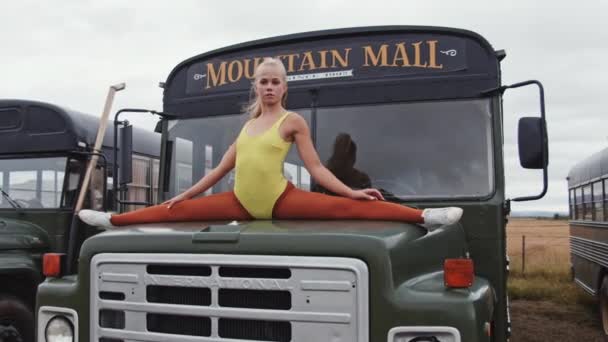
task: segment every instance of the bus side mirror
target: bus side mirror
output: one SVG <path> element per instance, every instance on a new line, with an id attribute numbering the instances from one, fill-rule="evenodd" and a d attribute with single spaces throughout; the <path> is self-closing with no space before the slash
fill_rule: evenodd
<path id="1" fill-rule="evenodd" d="M 520 163 L 523 168 L 530 169 L 544 169 L 548 163 L 548 153 L 546 133 L 546 129 L 542 118 L 534 117 L 524 117 L 519 120 L 518 131 L 518 143 Z"/>
<path id="2" fill-rule="evenodd" d="M 517 197 L 507 201 L 514 201 L 518 202 L 536 200 L 541 199 L 546 194 L 548 187 L 548 160 L 549 156 L 548 147 L 548 141 L 545 116 L 545 110 L 544 89 L 541 83 L 535 80 L 530 80 L 500 87 L 485 92 L 486 94 L 498 91 L 501 93 L 508 89 L 518 88 L 530 85 L 535 85 L 539 88 L 540 111 L 540 118 L 536 117 L 525 117 L 520 119 L 518 127 L 518 143 L 520 162 L 521 166 L 528 169 L 543 169 L 543 188 L 540 194 L 531 196 Z"/>
<path id="3" fill-rule="evenodd" d="M 121 138 L 120 148 L 119 181 L 121 185 L 124 185 L 132 182 L 132 155 L 133 133 L 132 125 L 128 125 L 120 129 L 120 140 Z"/>

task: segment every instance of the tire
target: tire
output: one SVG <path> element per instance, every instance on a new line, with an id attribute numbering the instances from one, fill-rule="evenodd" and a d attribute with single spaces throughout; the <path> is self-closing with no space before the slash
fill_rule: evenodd
<path id="1" fill-rule="evenodd" d="M 15 297 L 9 296 L 2 296 L 0 299 L 0 342 L 34 342 L 34 316 L 31 309 L 22 301 Z"/>

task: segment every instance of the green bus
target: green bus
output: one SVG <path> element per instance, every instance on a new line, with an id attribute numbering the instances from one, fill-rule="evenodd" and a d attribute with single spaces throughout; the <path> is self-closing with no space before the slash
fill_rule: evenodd
<path id="1" fill-rule="evenodd" d="M 504 50 L 495 50 L 481 35 L 461 29 L 429 27 L 385 26 L 308 32 L 241 43 L 192 57 L 174 67 L 163 86 L 163 112 L 168 113 L 157 126 L 162 135 L 159 197 L 165 200 L 186 189 L 217 164 L 247 118 L 241 109 L 248 102 L 253 70 L 265 55 L 282 59 L 288 72 L 289 92 L 287 107 L 301 114 L 309 124 L 316 149 L 324 161 L 330 159 L 336 138 L 347 134 L 357 145 L 356 168 L 369 177 L 372 186 L 381 190 L 387 200 L 421 208 L 459 205 L 465 210 L 461 222 L 429 232 L 420 225 L 386 221 L 326 220 L 258 220 L 247 222 L 196 222 L 135 225 L 90 237 L 81 248 L 77 273 L 48 278 L 39 288 L 37 309 L 39 341 L 153 341 L 451 341 L 507 341 L 510 329 L 506 284 L 508 272 L 505 231 L 511 200 L 505 198 L 502 95 L 506 89 L 530 85 L 539 87 L 540 115 L 519 120 L 520 161 L 523 167 L 542 170 L 544 183 L 542 194 L 511 199 L 519 201 L 539 199 L 546 193 L 548 156 L 542 85 L 537 80 L 502 86 L 499 62 L 506 56 Z M 284 175 L 302 190 L 320 191 L 293 149 L 284 163 Z M 230 174 L 208 191 L 213 193 L 231 190 L 233 178 Z"/>
<path id="2" fill-rule="evenodd" d="M 573 166 L 567 177 L 569 193 L 570 223 L 570 250 L 572 275 L 575 283 L 590 294 L 598 298 L 600 317 L 604 334 L 608 339 L 608 207 L 608 151 L 608 147 L 586 158 Z"/>
<path id="3" fill-rule="evenodd" d="M 0 99 L 0 341 L 34 341 L 35 322 L 34 313 L 37 286 L 43 279 L 41 255 L 48 252 L 67 253 L 69 231 L 79 190 L 82 184 L 87 163 L 92 153 L 99 120 L 95 117 L 52 104 L 37 101 Z M 153 202 L 158 175 L 160 134 L 137 129 L 130 154 L 133 176 L 121 198 L 127 202 Z M 113 171 L 113 129 L 109 129 L 105 136 L 101 152 L 105 157 L 93 173 L 85 204 L 87 208 L 116 210 L 112 187 Z M 81 241 L 99 232 L 96 228 L 83 226 L 78 229 L 78 240 Z M 135 205 L 131 205 L 124 210 L 132 209 Z"/>

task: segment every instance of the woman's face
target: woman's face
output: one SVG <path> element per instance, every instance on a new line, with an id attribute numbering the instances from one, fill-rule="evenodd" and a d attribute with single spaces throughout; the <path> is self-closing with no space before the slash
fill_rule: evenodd
<path id="1" fill-rule="evenodd" d="M 284 81 L 284 77 L 278 67 L 270 65 L 262 66 L 259 72 L 256 82 L 256 91 L 258 98 L 260 98 L 263 104 L 268 105 L 273 105 L 277 103 L 280 103 L 287 89 L 286 85 Z"/>

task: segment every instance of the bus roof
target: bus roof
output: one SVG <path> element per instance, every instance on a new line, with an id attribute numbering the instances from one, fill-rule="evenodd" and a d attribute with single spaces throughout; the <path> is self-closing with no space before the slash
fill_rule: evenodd
<path id="1" fill-rule="evenodd" d="M 608 148 L 606 148 L 590 156 L 573 166 L 569 172 L 567 178 L 569 187 L 573 187 L 589 181 L 608 176 Z"/>
<path id="2" fill-rule="evenodd" d="M 409 26 L 380 26 L 329 30 L 301 33 L 251 41 L 207 52 L 185 60 L 173 69 L 164 85 L 164 111 L 182 117 L 197 117 L 239 113 L 249 98 L 249 91 L 254 68 L 265 56 L 280 57 L 288 70 L 289 86 L 288 108 L 310 107 L 311 92 L 317 93 L 316 106 L 348 105 L 453 98 L 470 98 L 482 96 L 483 91 L 498 87 L 500 83 L 499 61 L 505 53 L 497 53 L 483 37 L 471 31 L 449 28 Z"/>
<path id="3" fill-rule="evenodd" d="M 28 100 L 6 99 L 0 99 L 0 154 L 66 152 L 83 149 L 77 143 L 84 142 L 89 148 L 94 145 L 99 123 L 99 119 L 93 116 L 49 103 Z M 134 128 L 133 151 L 137 153 L 153 156 L 160 156 L 160 134 L 152 132 Z M 109 122 L 103 142 L 104 147 L 113 147 L 113 123 Z"/>

